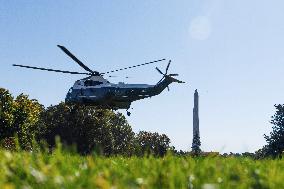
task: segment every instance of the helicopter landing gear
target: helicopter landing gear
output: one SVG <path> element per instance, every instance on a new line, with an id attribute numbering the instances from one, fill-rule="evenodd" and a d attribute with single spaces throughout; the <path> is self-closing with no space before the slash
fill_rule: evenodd
<path id="1" fill-rule="evenodd" d="M 127 116 L 130 116 L 131 114 L 132 113 L 128 111 L 129 109 L 129 107 L 126 111 Z M 132 107 L 131 109 L 133 109 Z"/>
<path id="2" fill-rule="evenodd" d="M 130 116 L 131 114 L 131 112 L 127 111 L 130 109 L 127 109 L 126 112 L 127 112 L 127 116 Z M 131 109 L 133 109 L 132 107 Z"/>
<path id="3" fill-rule="evenodd" d="M 127 110 L 127 116 L 130 116 L 131 114 L 132 113 Z"/>

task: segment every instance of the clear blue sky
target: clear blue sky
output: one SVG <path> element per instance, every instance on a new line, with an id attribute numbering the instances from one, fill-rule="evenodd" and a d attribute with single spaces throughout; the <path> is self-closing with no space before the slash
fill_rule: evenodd
<path id="1" fill-rule="evenodd" d="M 59 44 L 64 45 L 91 68 L 102 71 L 138 64 L 161 58 L 172 59 L 173 63 L 170 72 L 180 74 L 179 78 L 187 83 L 170 85 L 170 92 L 165 91 L 159 96 L 133 103 L 132 116 L 128 119 L 135 132 L 141 130 L 154 131 L 167 134 L 178 149 L 189 150 L 192 142 L 192 121 L 193 91 L 198 88 L 200 95 L 200 126 L 202 149 L 206 151 L 237 152 L 254 151 L 265 144 L 263 134 L 271 131 L 270 118 L 274 112 L 273 104 L 284 103 L 284 89 L 283 85 L 284 65 L 284 0 L 240 0 L 236 1 L 218 0 L 191 0 L 101 1 L 97 0 L 73 1 L 28 0 L 24 1 L 8 0 L 0 0 L 0 87 L 8 88 L 15 96 L 21 93 L 29 94 L 31 98 L 35 98 L 45 105 L 56 104 L 63 100 L 67 91 L 80 76 L 31 70 L 12 67 L 12 63 L 77 71 L 82 69 L 55 46 Z M 140 83 L 155 84 L 161 77 L 152 66 L 117 73 L 121 78 L 110 79 L 111 83 L 121 80 L 130 83 Z M 166 62 L 156 65 L 165 70 Z M 130 76 L 132 79 L 123 79 L 122 76 Z"/>

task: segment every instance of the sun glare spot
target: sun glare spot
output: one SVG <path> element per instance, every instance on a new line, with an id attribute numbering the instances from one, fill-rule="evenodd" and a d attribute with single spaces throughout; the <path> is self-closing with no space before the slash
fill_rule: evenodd
<path id="1" fill-rule="evenodd" d="M 193 18 L 190 24 L 189 31 L 189 35 L 190 33 L 191 38 L 198 40 L 205 40 L 209 38 L 212 30 L 210 20 L 205 16 L 199 16 L 194 18 Z"/>

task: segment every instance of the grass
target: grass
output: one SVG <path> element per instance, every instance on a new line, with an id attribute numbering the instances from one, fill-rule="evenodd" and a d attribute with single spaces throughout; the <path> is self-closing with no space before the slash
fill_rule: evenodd
<path id="1" fill-rule="evenodd" d="M 75 154 L 63 153 L 60 149 L 56 149 L 53 154 L 46 154 L 38 152 L 13 152 L 0 150 L 0 188 L 7 189 L 19 188 L 23 189 L 36 188 L 100 188 L 105 189 L 110 188 L 114 189 L 127 188 L 193 188 L 216 189 L 229 188 L 248 189 L 275 188 L 279 189 L 284 188 L 284 160 L 254 160 L 247 158 L 236 158 L 230 157 L 226 158 L 218 157 L 194 158 L 188 157 L 180 157 L 169 155 L 163 158 L 150 157 L 146 158 L 132 157 L 128 158 L 122 157 L 115 157 L 81 156 Z"/>

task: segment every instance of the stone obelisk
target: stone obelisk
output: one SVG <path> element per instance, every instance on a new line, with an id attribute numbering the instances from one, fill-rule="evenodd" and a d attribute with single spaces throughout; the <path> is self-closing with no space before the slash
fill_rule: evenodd
<path id="1" fill-rule="evenodd" d="M 199 96 L 196 88 L 194 95 L 194 100 L 193 117 L 193 138 L 192 147 L 192 151 L 196 152 L 200 152 L 201 151 L 200 148 L 201 143 L 200 140 L 199 123 Z"/>

